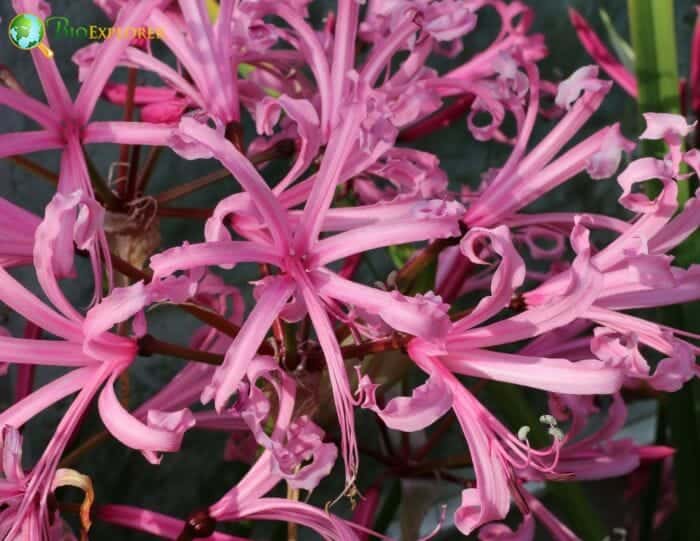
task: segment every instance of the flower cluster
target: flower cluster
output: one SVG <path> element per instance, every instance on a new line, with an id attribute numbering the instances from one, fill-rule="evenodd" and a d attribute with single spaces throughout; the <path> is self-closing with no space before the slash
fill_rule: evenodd
<path id="1" fill-rule="evenodd" d="M 670 149 L 666 158 L 637 158 L 618 170 L 635 147 L 615 123 L 582 140 L 576 135 L 601 104 L 611 86 L 593 66 L 582 67 L 557 85 L 541 79 L 537 64 L 547 53 L 542 35 L 530 33 L 534 13 L 518 0 L 340 0 L 318 28 L 312 25 L 306 0 L 95 0 L 117 27 L 159 27 L 165 52 L 144 41 L 109 40 L 80 49 L 74 56 L 81 87 L 73 99 L 52 59 L 30 52 L 47 101 L 35 100 L 15 84 L 0 85 L 0 103 L 38 122 L 38 131 L 0 134 L 0 157 L 12 157 L 53 149 L 61 153 L 54 195 L 40 217 L 0 198 L 0 300 L 25 329 L 22 337 L 0 328 L 0 374 L 14 373 L 15 396 L 0 414 L 0 539 L 74 540 L 66 521 L 71 511 L 57 499 L 56 488 L 71 484 L 86 493 L 78 520 L 84 537 L 93 521 L 103 521 L 168 539 L 239 539 L 215 530 L 220 522 L 275 520 L 303 525 L 332 540 L 367 539 L 382 487 L 358 485 L 363 459 L 356 422 L 360 415 L 376 417 L 383 431 L 431 434 L 424 447 L 403 449 L 410 462 L 397 475 L 420 473 L 452 418 L 457 420 L 473 479 L 462 484 L 461 504 L 450 519 L 464 536 L 478 530 L 481 540 L 533 539 L 536 521 L 554 540 L 578 537 L 536 498 L 531 482 L 602 479 L 631 473 L 643 460 L 669 457 L 673 449 L 642 445 L 617 436 L 627 416 L 623 392 L 674 392 L 699 374 L 693 334 L 646 319 L 631 310 L 692 302 L 700 298 L 700 268 L 675 266 L 672 251 L 697 229 L 700 219 L 696 197 L 679 206 L 678 182 L 700 172 L 700 154 L 681 145 L 692 127 L 680 116 L 647 113 L 643 139 L 663 139 Z M 165 453 L 177 453 L 188 430 L 226 431 L 227 448 L 202 451 L 250 464 L 243 479 L 183 520 L 134 506 L 95 504 L 91 480 L 63 465 L 84 416 L 94 402 L 107 433 L 157 467 Z M 409 145 L 466 115 L 463 137 L 511 149 L 501 167 L 484 172 L 480 186 L 455 192 L 437 156 Z M 592 212 L 529 212 L 528 206 L 582 172 L 592 179 L 616 179 L 627 220 Z M 193 217 L 166 203 L 231 175 L 237 184 L 213 209 L 188 209 L 205 220 L 199 242 L 161 248 L 159 216 Z M 523 426 L 515 434 L 479 398 L 481 382 L 489 380 L 545 391 L 549 399 L 539 427 Z M 117 381 L 152 353 L 185 359 L 185 366 L 142 405 L 129 409 L 115 390 Z M 147 184 L 162 146 L 189 160 L 219 161 L 224 172 L 151 195 Z M 22 464 L 22 429 L 32 418 L 68 397 L 69 405 L 36 464 Z M 149 334 L 149 311 L 165 302 L 201 320 L 202 326 L 183 346 Z M 500 20 L 499 32 L 485 50 L 442 74 L 428 65 L 435 54 L 454 59 L 483 14 L 492 10 Z M 343 469 L 344 497 L 361 499 L 351 519 L 303 501 L 298 491 L 312 492 L 337 466 Z M 403 254 L 396 270 L 374 285 L 360 281 L 357 270 L 370 253 L 388 249 Z M 120 145 L 120 158 L 106 176 L 85 157 L 92 143 Z M 260 273 L 247 298 L 217 270 L 252 264 Z M 64 291 L 70 280 L 91 281 L 94 298 L 87 310 L 73 305 Z M 92 120 L 99 99 L 125 106 L 122 120 Z M 50 7 L 42 0 L 13 0 L 15 11 L 48 17 Z M 63 367 L 58 377 L 41 386 L 34 385 L 34 368 Z M 39 287 L 24 285 L 11 272 L 16 266 L 33 268 Z M 523 517 L 516 533 L 502 523 L 513 503 Z M 541 117 L 552 123 L 545 137 L 535 142 L 532 129 Z M 638 188 L 649 180 L 662 183 L 657 196 Z M 266 174 L 272 161 L 285 168 L 281 180 Z M 114 83 L 113 72 L 126 67 L 129 83 Z M 147 71 L 155 86 L 138 86 L 136 75 Z M 297 497 L 282 498 L 274 489 L 282 483 Z M 139 149 L 152 148 L 147 160 L 140 160 Z M 604 422 L 588 426 L 594 413 Z"/>

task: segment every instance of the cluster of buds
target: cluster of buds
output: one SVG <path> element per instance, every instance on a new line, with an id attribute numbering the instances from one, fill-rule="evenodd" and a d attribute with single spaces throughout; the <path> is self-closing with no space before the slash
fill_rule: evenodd
<path id="1" fill-rule="evenodd" d="M 158 27 L 165 51 L 160 59 L 147 40 L 106 40 L 74 53 L 81 86 L 73 99 L 53 59 L 31 52 L 47 102 L 30 97 L 17 84 L 0 85 L 0 104 L 39 123 L 38 131 L 0 134 L 0 154 L 54 180 L 55 193 L 40 217 L 21 208 L 21 201 L 0 200 L 0 301 L 25 329 L 22 337 L 0 328 L 0 371 L 14 376 L 15 396 L 0 414 L 0 539 L 74 540 L 65 521 L 72 509 L 54 494 L 58 486 L 75 485 L 87 494 L 79 513 L 82 537 L 96 520 L 170 539 L 240 540 L 216 530 L 224 522 L 274 520 L 302 525 L 331 540 L 368 539 L 382 487 L 358 484 L 365 451 L 358 443 L 356 420 L 363 409 L 380 424 L 385 452 L 393 453 L 391 431 L 428 434 L 427 442 L 415 450 L 409 437 L 387 471 L 400 477 L 419 474 L 455 418 L 474 479 L 466 481 L 441 469 L 440 479 L 461 484 L 461 503 L 449 519 L 464 536 L 477 531 L 482 540 L 534 539 L 536 523 L 559 541 L 579 538 L 532 494 L 532 482 L 605 479 L 632 473 L 643 459 L 668 457 L 673 450 L 618 438 L 627 413 L 622 391 L 673 392 L 698 375 L 696 335 L 645 319 L 632 310 L 700 300 L 700 267 L 677 267 L 671 254 L 700 224 L 697 198 L 678 203 L 678 182 L 700 172 L 700 153 L 683 150 L 682 141 L 692 128 L 681 116 L 647 113 L 644 138 L 666 141 L 668 156 L 621 162 L 636 148 L 615 123 L 582 140 L 576 137 L 612 87 L 593 66 L 582 67 L 558 85 L 541 79 L 537 64 L 547 53 L 543 36 L 531 33 L 533 11 L 518 0 L 340 0 L 318 28 L 312 25 L 306 0 L 94 0 L 118 27 Z M 225 448 L 198 451 L 250 464 L 242 480 L 181 519 L 131 505 L 111 505 L 83 474 L 59 466 L 75 456 L 74 437 L 93 402 L 108 434 L 157 468 L 165 453 L 178 453 L 186 431 L 223 431 L 231 435 Z M 464 137 L 511 150 L 502 166 L 484 172 L 480 186 L 455 191 L 437 156 L 409 145 L 466 115 Z M 529 212 L 527 207 L 579 174 L 609 182 L 629 220 L 591 212 Z M 540 416 L 541 427 L 524 426 L 514 434 L 479 398 L 480 382 L 495 381 L 547 392 L 549 411 Z M 117 381 L 153 353 L 187 360 L 183 368 L 137 408 L 126 406 L 116 391 Z M 191 182 L 175 180 L 165 192 L 149 193 L 149 180 L 164 146 L 184 160 L 218 161 L 224 170 Z M 71 401 L 38 461 L 26 470 L 21 460 L 23 426 L 66 397 Z M 203 322 L 185 345 L 149 333 L 149 310 L 165 302 Z M 342 497 L 362 498 L 351 518 L 298 497 L 339 471 L 345 476 Z M 497 15 L 501 26 L 488 48 L 458 64 L 463 40 L 489 10 Z M 206 210 L 171 207 L 170 202 L 230 176 L 231 193 Z M 199 240 L 163 248 L 159 231 L 162 216 L 197 223 Z M 357 269 L 377 250 L 390 250 L 397 269 L 378 284 L 362 283 Z M 252 302 L 218 270 L 253 264 L 261 277 L 251 284 Z M 118 145 L 120 160 L 102 172 L 85 156 L 94 143 Z M 69 301 L 64 285 L 76 280 L 91 284 L 94 299 L 86 310 Z M 23 155 L 50 149 L 61 153 L 57 175 Z M 46 18 L 51 10 L 43 0 L 12 0 L 16 11 Z M 93 120 L 99 99 L 125 106 L 120 120 Z M 65 372 L 42 386 L 34 384 L 35 367 L 65 367 Z M 427 66 L 434 55 L 447 56 L 455 65 L 443 74 Z M 523 516 L 516 533 L 502 523 L 513 504 Z M 24 285 L 12 273 L 17 266 L 34 270 L 36 284 Z M 541 118 L 552 124 L 545 137 L 534 142 L 532 129 Z M 649 180 L 662 182 L 655 197 L 638 188 Z M 129 70 L 126 85 L 111 80 L 119 67 Z M 138 86 L 140 72 L 148 72 L 156 86 Z M 274 495 L 279 484 L 286 484 L 295 498 Z M 266 174 L 273 162 L 285 171 L 282 177 Z M 591 430 L 592 414 L 604 419 Z"/>

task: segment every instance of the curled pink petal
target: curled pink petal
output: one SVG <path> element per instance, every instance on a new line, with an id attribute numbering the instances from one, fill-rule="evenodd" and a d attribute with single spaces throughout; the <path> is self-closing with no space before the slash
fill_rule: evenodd
<path id="1" fill-rule="evenodd" d="M 444 415 L 452 407 L 452 396 L 450 390 L 437 376 L 431 375 L 425 383 L 415 388 L 410 397 L 393 397 L 382 409 L 377 405 L 375 395 L 375 386 L 366 374 L 360 377 L 358 391 L 362 398 L 361 407 L 375 412 L 389 428 L 406 432 L 413 432 L 423 429 L 432 424 Z"/>
<path id="2" fill-rule="evenodd" d="M 188 409 L 172 413 L 152 412 L 149 416 L 149 424 L 144 424 L 126 411 L 117 398 L 113 388 L 118 374 L 113 374 L 98 398 L 98 407 L 101 418 L 106 427 L 115 438 L 128 447 L 142 451 L 149 462 L 156 464 L 161 461 L 157 453 L 178 451 L 185 431 L 194 425 L 194 419 Z"/>

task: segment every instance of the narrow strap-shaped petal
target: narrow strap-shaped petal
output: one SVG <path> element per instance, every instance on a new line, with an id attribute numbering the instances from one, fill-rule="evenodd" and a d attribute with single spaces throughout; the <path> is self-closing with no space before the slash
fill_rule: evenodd
<path id="1" fill-rule="evenodd" d="M 253 358 L 273 323 L 293 292 L 295 285 L 293 281 L 287 277 L 281 277 L 270 280 L 226 353 L 224 363 L 216 370 L 211 383 L 204 391 L 202 395 L 202 401 L 206 403 L 214 397 L 216 411 L 222 411 L 231 396 L 237 389 L 239 384 L 246 373 L 248 365 Z"/>
<path id="2" fill-rule="evenodd" d="M 535 537 L 536 522 L 532 514 L 529 513 L 523 516 L 523 520 L 513 532 L 510 527 L 503 523 L 494 523 L 488 524 L 479 530 L 478 537 L 479 541 L 533 541 Z M 556 541 L 562 541 L 558 537 Z"/>
<path id="3" fill-rule="evenodd" d="M 363 309 L 382 318 L 389 326 L 398 331 L 438 341 L 444 338 L 451 326 L 447 311 L 447 305 L 443 304 L 438 296 L 429 295 L 412 297 L 404 296 L 395 291 L 389 292 L 347 280 L 330 271 L 323 269 L 316 269 L 311 275 L 316 292 L 323 297 L 331 298 Z"/>
<path id="4" fill-rule="evenodd" d="M 150 265 L 156 276 L 166 276 L 178 270 L 187 270 L 207 266 L 230 266 L 245 262 L 266 263 L 280 266 L 282 260 L 273 249 L 259 243 L 240 241 L 215 241 L 195 244 L 186 244 L 182 246 L 169 249 L 151 257 Z"/>
<path id="5" fill-rule="evenodd" d="M 111 39 L 102 43 L 96 60 L 80 89 L 73 108 L 77 122 L 82 125 L 86 124 L 91 115 L 108 79 L 112 73 L 119 60 L 130 41 L 126 39 Z M 120 10 L 118 17 L 114 23 L 114 27 L 131 28 L 142 26 L 153 9 L 164 3 L 164 0 L 141 0 L 137 2 L 132 2 Z"/>
<path id="6" fill-rule="evenodd" d="M 581 541 L 581 539 L 575 534 L 543 505 L 540 501 L 535 498 L 527 491 L 523 491 L 527 504 L 540 523 L 544 526 L 554 539 L 561 541 Z"/>
<path id="7" fill-rule="evenodd" d="M 496 190 L 505 183 L 513 185 L 514 181 L 513 177 L 519 166 L 526 151 L 537 117 L 539 109 L 540 89 L 539 73 L 536 66 L 532 63 L 526 63 L 525 67 L 527 75 L 529 89 L 528 106 L 527 112 L 521 128 L 520 128 L 513 151 L 504 165 L 498 173 L 491 188 L 487 188 L 482 196 L 474 204 L 478 206 L 484 199 L 484 204 L 487 208 L 490 204 L 486 199 Z M 486 217 L 482 217 L 480 221 L 478 218 L 470 219 L 473 224 L 490 225 L 497 222 Z M 478 215 L 478 208 L 473 211 L 469 210 L 472 216 L 475 211 Z M 510 190 L 510 195 L 518 191 Z M 500 198 L 502 203 L 506 198 Z"/>
<path id="8" fill-rule="evenodd" d="M 78 324 L 67 319 L 48 307 L 11 276 L 4 269 L 0 268 L 0 300 L 13 310 L 46 331 L 64 339 L 78 342 L 82 341 L 82 332 Z"/>
<path id="9" fill-rule="evenodd" d="M 36 131 L 0 134 L 0 158 L 4 158 L 10 156 L 26 154 L 41 151 L 61 148 L 63 145 L 63 141 L 59 134 L 53 131 L 45 130 Z"/>
<path id="10" fill-rule="evenodd" d="M 414 15 L 408 13 L 399 23 L 391 34 L 382 41 L 376 44 L 373 48 L 367 60 L 360 73 L 362 78 L 372 87 L 389 61 L 402 47 L 407 45 L 409 39 L 420 27 L 414 20 Z"/>
<path id="11" fill-rule="evenodd" d="M 98 401 L 98 407 L 101 418 L 106 427 L 115 438 L 128 447 L 139 450 L 144 451 L 149 461 L 156 464 L 159 460 L 154 453 L 178 451 L 181 445 L 184 431 L 192 425 L 193 420 L 173 429 L 161 428 L 147 425 L 142 422 L 125 410 L 119 401 L 113 388 L 119 373 L 114 373 L 110 377 L 100 395 Z"/>
<path id="12" fill-rule="evenodd" d="M 510 217 L 505 220 L 504 224 L 512 228 L 530 225 L 542 225 L 546 224 L 561 225 L 572 225 L 581 215 L 580 213 L 568 212 L 553 212 L 551 213 L 523 214 L 517 214 Z M 605 229 L 619 233 L 623 233 L 630 227 L 629 223 L 623 220 L 601 214 L 585 213 L 586 225 L 591 229 Z"/>
<path id="13" fill-rule="evenodd" d="M 352 393 L 343 357 L 327 313 L 321 302 L 308 283 L 303 283 L 299 286 L 325 358 L 341 433 L 341 444 L 342 454 L 345 464 L 346 481 L 351 482 L 356 474 L 359 463 L 359 458 L 356 439 Z"/>
<path id="14" fill-rule="evenodd" d="M 479 412 L 481 407 L 473 396 L 440 361 L 428 355 L 425 343 L 420 340 L 413 340 L 408 346 L 408 353 L 421 369 L 442 379 L 451 391 L 454 400 L 453 409 L 467 441 L 476 476 L 476 488 L 465 489 L 462 493 L 461 506 L 456 510 L 454 518 L 456 527 L 464 534 L 468 535 L 482 524 L 496 520 L 502 520 L 508 512 L 510 501 L 510 493 L 505 469 L 496 452 L 492 450 L 492 443 L 484 428 Z"/>
<path id="15" fill-rule="evenodd" d="M 34 233 L 41 220 L 38 216 L 12 203 L 6 199 L 0 197 L 0 225 L 3 229 L 3 234 L 11 238 L 28 238 L 33 240 Z"/>
<path id="16" fill-rule="evenodd" d="M 297 179 L 309 166 L 316 157 L 320 148 L 321 138 L 319 131 L 320 123 L 316 110 L 308 100 L 294 99 L 286 95 L 279 96 L 278 102 L 292 121 L 294 121 L 301 141 L 297 158 L 291 168 L 282 180 L 273 189 L 274 193 L 278 195 Z"/>
<path id="17" fill-rule="evenodd" d="M 290 241 L 290 232 L 287 224 L 286 213 L 273 193 L 250 161 L 237 150 L 234 145 L 212 129 L 198 122 L 192 118 L 182 118 L 179 128 L 188 135 L 209 149 L 212 153 L 233 175 L 249 194 L 265 220 L 265 224 L 269 229 L 281 252 L 285 253 Z"/>
<path id="18" fill-rule="evenodd" d="M 94 249 L 94 241 L 97 240 L 98 230 L 102 225 L 104 210 L 96 201 L 86 196 L 80 189 L 66 195 L 58 191 L 46 207 L 44 221 L 37 227 L 34 248 L 34 259 L 37 278 L 44 292 L 56 308 L 67 317 L 77 322 L 83 318 L 66 298 L 59 286 L 58 279 L 68 276 L 73 272 L 74 242 L 82 249 L 87 250 Z M 70 160 L 70 151 L 63 152 L 62 165 L 66 175 L 73 173 L 75 177 L 69 182 L 77 182 L 78 174 L 73 167 L 65 163 Z M 87 177 L 87 171 L 83 172 Z"/>
<path id="19" fill-rule="evenodd" d="M 163 32 L 162 40 L 172 52 L 189 75 L 191 76 L 197 87 L 204 87 L 208 84 L 200 63 L 197 59 L 193 48 L 182 31 L 182 26 L 180 22 L 176 22 L 172 17 L 166 14 L 160 9 L 154 9 L 149 16 L 149 24 L 157 28 L 161 28 Z"/>
<path id="20" fill-rule="evenodd" d="M 604 84 L 599 90 L 587 91 L 574 105 L 571 109 L 557 124 L 527 157 L 520 164 L 517 171 L 520 176 L 526 177 L 534 171 L 536 167 L 541 167 L 548 163 L 592 115 L 597 109 L 610 88 L 610 84 Z"/>
<path id="21" fill-rule="evenodd" d="M 622 291 L 608 294 L 597 302 L 599 306 L 613 310 L 625 310 L 639 308 L 650 308 L 692 302 L 700 298 L 700 266 L 694 265 L 687 270 L 672 268 L 673 277 L 675 284 L 670 287 L 653 287 L 653 283 L 646 287 L 627 287 L 628 291 Z M 624 273 L 624 270 L 617 272 Z"/>
<path id="22" fill-rule="evenodd" d="M 649 248 L 650 252 L 659 253 L 667 253 L 677 246 L 700 227 L 700 198 L 696 195 L 685 203 L 683 210 L 675 216 L 654 236 L 649 241 Z"/>
<path id="23" fill-rule="evenodd" d="M 187 26 L 186 27 L 192 43 L 192 51 L 199 63 L 207 84 L 199 87 L 202 92 L 207 94 L 212 114 L 226 124 L 239 119 L 239 110 L 238 95 L 235 81 L 237 68 L 232 62 L 231 54 L 233 50 L 231 43 L 222 44 L 215 38 L 213 25 L 210 18 L 206 11 L 205 2 L 201 0 L 180 0 L 179 5 Z M 217 81 L 217 85 L 212 85 L 212 81 Z"/>
<path id="24" fill-rule="evenodd" d="M 357 541 L 357 537 L 349 525 L 343 521 L 324 511 L 305 503 L 279 498 L 268 497 L 255 500 L 245 500 L 240 502 L 237 510 L 228 515 L 224 515 L 220 520 L 234 520 L 242 518 L 283 521 L 296 523 L 310 528 L 326 539 L 331 539 L 335 541 Z"/>
<path id="25" fill-rule="evenodd" d="M 172 411 L 186 407 L 197 401 L 203 389 L 212 377 L 215 367 L 199 363 L 193 362 L 187 364 L 170 382 L 166 384 L 154 395 L 136 409 L 133 414 L 139 418 L 144 418 L 148 410 L 152 409 Z"/>
<path id="26" fill-rule="evenodd" d="M 78 343 L 55 340 L 31 339 L 0 336 L 0 362 L 24 364 L 35 364 L 51 366 L 83 366 L 97 362 L 82 352 L 82 345 Z"/>
<path id="27" fill-rule="evenodd" d="M 74 370 L 44 385 L 21 400 L 4 410 L 0 414 L 0 426 L 8 425 L 20 428 L 31 419 L 57 402 L 81 389 L 84 385 L 99 368 L 98 366 L 85 366 L 85 367 Z"/>
<path id="28" fill-rule="evenodd" d="M 282 477 L 272 471 L 272 452 L 266 449 L 247 471 L 241 480 L 216 502 L 209 507 L 210 515 L 218 520 L 225 520 L 225 517 L 231 517 L 235 520 L 239 502 L 256 500 L 274 488 L 280 481 Z"/>
<path id="29" fill-rule="evenodd" d="M 319 241 L 314 250 L 314 262 L 320 266 L 359 253 L 382 247 L 434 239 L 460 236 L 459 220 L 463 214 L 463 208 L 459 203 L 434 200 L 417 203 L 405 220 L 388 221 L 356 228 Z"/>
<path id="30" fill-rule="evenodd" d="M 37 48 L 33 48 L 30 53 L 50 108 L 60 117 L 64 119 L 68 118 L 71 110 L 72 100 L 56 64 L 55 58 L 49 58 Z M 18 13 L 31 13 L 44 20 L 50 13 L 44 10 L 46 4 L 37 0 L 16 0 L 13 4 Z"/>
<path id="31" fill-rule="evenodd" d="M 183 276 L 169 280 L 159 281 L 153 281 L 146 285 L 141 281 L 135 283 L 127 287 L 113 289 L 111 293 L 88 311 L 83 323 L 83 331 L 84 335 L 83 350 L 89 355 L 97 359 L 109 359 L 122 358 L 127 361 L 131 360 L 136 352 L 136 344 L 127 338 L 106 333 L 115 325 L 125 321 L 141 311 L 152 302 L 161 301 L 181 302 L 180 296 L 187 298 L 194 295 L 196 286 L 195 282 Z"/>
<path id="32" fill-rule="evenodd" d="M 660 160 L 656 160 L 652 158 L 641 158 L 631 163 L 618 177 L 618 181 L 623 188 L 623 193 L 619 200 L 626 207 L 642 214 L 631 227 L 604 248 L 593 257 L 593 261 L 598 268 L 605 270 L 612 268 L 622 259 L 627 252 L 639 246 L 640 239 L 647 241 L 662 231 L 674 214 L 678 206 L 678 184 L 668 176 L 669 172 Z M 631 192 L 635 184 L 656 178 L 662 181 L 663 187 L 657 198 L 651 200 L 641 192 Z"/>
<path id="33" fill-rule="evenodd" d="M 518 180 L 515 190 L 509 191 L 508 196 L 498 200 L 490 197 L 488 205 L 477 199 L 479 214 L 476 209 L 467 217 L 471 224 L 491 224 L 500 222 L 503 218 L 516 211 L 523 208 L 563 183 L 585 170 L 590 160 L 601 148 L 601 143 L 612 128 L 606 126 L 578 144 L 556 159 L 550 164 L 539 171 L 526 177 L 520 177 L 516 172 L 512 177 Z"/>
<path id="34" fill-rule="evenodd" d="M 58 125 L 58 120 L 54 111 L 39 101 L 27 95 L 0 85 L 0 105 L 4 105 L 27 116 L 48 130 L 53 131 L 57 131 Z"/>
<path id="35" fill-rule="evenodd" d="M 303 230 L 300 235 L 301 250 L 306 251 L 316 242 L 326 213 L 332 202 L 338 183 L 343 180 L 341 176 L 344 168 L 359 135 L 359 127 L 365 113 L 365 103 L 356 103 L 349 106 L 345 113 L 343 123 L 332 132 L 323 160 L 305 206 L 302 221 Z"/>
<path id="36" fill-rule="evenodd" d="M 331 110 L 332 88 L 330 77 L 330 70 L 326 54 L 315 32 L 311 27 L 291 6 L 284 2 L 271 2 L 265 7 L 286 21 L 297 33 L 300 39 L 298 45 L 303 53 L 314 76 L 320 97 L 321 107 L 321 126 L 324 139 L 328 138 L 331 125 Z"/>
<path id="37" fill-rule="evenodd" d="M 339 108 L 347 89 L 347 83 L 346 78 L 349 71 L 353 69 L 355 57 L 355 45 L 360 4 L 355 0 L 339 0 L 334 32 L 333 53 L 331 67 L 331 85 L 332 89 L 330 111 L 331 122 L 336 123 L 339 112 Z"/>
<path id="38" fill-rule="evenodd" d="M 15 205 L 0 197 L 0 229 L 3 233 L 4 238 L 0 239 L 0 265 L 7 268 L 18 265 L 24 265 L 32 263 L 33 259 L 34 235 L 37 227 L 41 221 L 37 216 Z"/>
<path id="39" fill-rule="evenodd" d="M 45 499 L 52 486 L 56 469 L 61 456 L 84 414 L 98 390 L 108 376 L 113 367 L 111 363 L 102 363 L 93 371 L 85 374 L 78 395 L 72 402 L 56 427 L 52 436 L 41 457 L 34 467 L 23 499 L 17 512 L 18 521 L 8 535 L 7 539 L 16 539 L 16 536 L 22 525 L 22 518 L 32 514 L 32 509 L 37 499 Z M 47 520 L 46 516 L 41 520 Z"/>
<path id="40" fill-rule="evenodd" d="M 175 539 L 179 536 L 186 524 L 185 521 L 166 515 L 138 507 L 111 504 L 96 507 L 94 511 L 95 518 L 102 521 L 167 539 Z M 250 541 L 247 539 L 216 532 L 210 536 L 203 539 L 207 541 Z"/>
<path id="41" fill-rule="evenodd" d="M 108 121 L 99 121 L 88 124 L 84 131 L 83 143 L 106 143 L 155 146 L 168 146 L 172 131 L 172 127 L 162 125 L 162 124 L 142 122 Z"/>
<path id="42" fill-rule="evenodd" d="M 579 395 L 594 394 L 611 394 L 618 391 L 624 379 L 622 370 L 606 366 L 603 362 L 593 359 L 574 362 L 564 359 L 518 355 L 482 350 L 455 350 L 448 348 L 449 355 L 441 359 L 445 367 L 457 373 L 530 387 L 551 392 Z"/>
<path id="43" fill-rule="evenodd" d="M 184 95 L 188 97 L 201 107 L 205 109 L 205 104 L 199 91 L 180 74 L 175 70 L 165 63 L 135 47 L 128 47 L 124 52 L 124 59 L 128 65 L 135 65 L 143 70 L 151 71 L 156 74 L 169 85 Z M 167 44 L 170 36 L 164 34 L 164 38 Z"/>

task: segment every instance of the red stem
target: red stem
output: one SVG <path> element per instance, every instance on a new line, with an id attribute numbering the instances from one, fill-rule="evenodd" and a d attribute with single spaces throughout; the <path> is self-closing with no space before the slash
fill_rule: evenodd
<path id="1" fill-rule="evenodd" d="M 402 130 L 398 137 L 398 141 L 403 142 L 410 142 L 430 134 L 440 129 L 444 129 L 470 109 L 475 97 L 471 93 L 458 98 L 452 103 L 431 116 L 408 127 Z"/>

